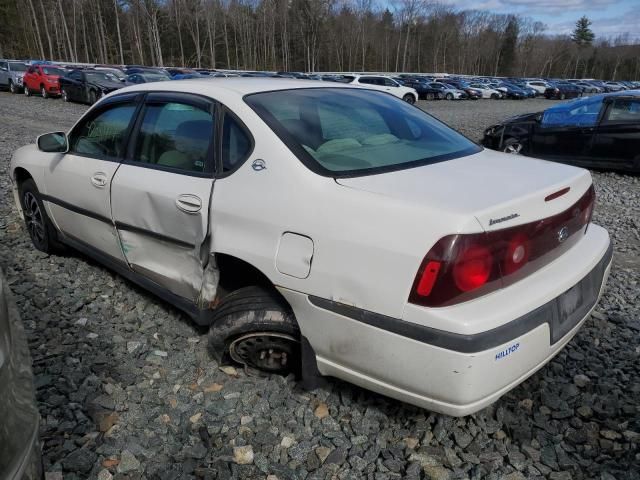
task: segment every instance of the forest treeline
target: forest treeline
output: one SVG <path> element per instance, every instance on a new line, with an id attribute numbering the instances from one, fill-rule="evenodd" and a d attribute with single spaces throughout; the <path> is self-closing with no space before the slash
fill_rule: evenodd
<path id="1" fill-rule="evenodd" d="M 586 43 L 575 42 L 569 35 L 549 35 L 544 24 L 526 17 L 473 10 L 461 10 L 425 0 L 395 0 L 381 4 L 367 0 L 0 0 L 0 58 L 36 58 L 75 62 L 241 69 L 245 70 L 422 72 L 535 77 L 573 77 L 640 80 L 640 45 L 629 41 L 628 37 L 598 38 Z"/>

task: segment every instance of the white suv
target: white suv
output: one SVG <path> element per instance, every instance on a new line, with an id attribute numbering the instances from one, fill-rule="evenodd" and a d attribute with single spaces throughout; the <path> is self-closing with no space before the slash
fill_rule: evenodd
<path id="1" fill-rule="evenodd" d="M 342 75 L 345 79 L 350 80 L 350 84 L 369 89 L 387 92 L 413 105 L 419 98 L 417 91 L 412 88 L 403 86 L 391 77 L 379 75 Z"/>
<path id="2" fill-rule="evenodd" d="M 210 325 L 210 346 L 215 356 L 272 372 L 300 371 L 310 385 L 322 375 L 338 377 L 409 403 L 453 415 L 468 415 L 488 405 L 542 367 L 570 341 L 596 305 L 610 268 L 611 247 L 607 231 L 589 222 L 595 201 L 590 172 L 575 167 L 485 150 L 424 112 L 386 94 L 346 85 L 284 79 L 222 78 L 214 82 L 201 79 L 143 84 L 116 91 L 95 104 L 68 133 L 51 133 L 16 151 L 9 167 L 15 198 L 35 247 L 49 253 L 64 244 L 80 250 L 186 312 L 199 324 Z"/>

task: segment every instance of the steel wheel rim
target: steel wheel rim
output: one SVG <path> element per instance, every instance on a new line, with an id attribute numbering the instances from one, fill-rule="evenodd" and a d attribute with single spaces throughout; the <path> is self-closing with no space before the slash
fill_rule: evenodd
<path id="1" fill-rule="evenodd" d="M 519 143 L 515 143 L 507 145 L 506 145 L 503 151 L 506 153 L 511 154 L 518 154 L 520 153 L 522 149 L 522 145 Z"/>
<path id="2" fill-rule="evenodd" d="M 42 97 L 45 98 L 46 98 L 47 94 L 46 93 L 46 89 L 43 87 L 42 86 L 41 93 Z"/>
<path id="3" fill-rule="evenodd" d="M 287 334 L 272 332 L 254 332 L 241 335 L 232 341 L 229 346 L 229 352 L 232 359 L 239 363 L 262 370 L 273 373 L 282 373 L 291 371 L 295 366 L 299 350 L 299 341 L 294 337 Z"/>
<path id="4" fill-rule="evenodd" d="M 46 233 L 43 215 L 38 202 L 35 196 L 32 192 L 26 192 L 23 197 L 25 221 L 30 236 L 36 245 L 43 245 L 46 238 Z"/>

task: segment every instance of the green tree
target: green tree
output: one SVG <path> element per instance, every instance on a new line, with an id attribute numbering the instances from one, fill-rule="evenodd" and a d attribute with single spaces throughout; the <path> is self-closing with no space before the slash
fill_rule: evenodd
<path id="1" fill-rule="evenodd" d="M 595 35 L 590 28 L 592 23 L 586 16 L 582 16 L 576 23 L 576 27 L 573 32 L 571 36 L 573 42 L 580 46 L 587 46 L 591 45 L 595 37 Z"/>
<path id="2" fill-rule="evenodd" d="M 508 76 L 513 74 L 513 70 L 516 58 L 516 50 L 520 27 L 518 17 L 514 16 L 510 16 L 507 24 L 501 44 L 499 54 L 499 66 L 498 70 L 500 75 Z"/>

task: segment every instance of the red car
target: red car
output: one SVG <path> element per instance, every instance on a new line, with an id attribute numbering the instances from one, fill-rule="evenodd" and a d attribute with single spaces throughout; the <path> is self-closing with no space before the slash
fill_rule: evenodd
<path id="1" fill-rule="evenodd" d="M 65 71 L 59 67 L 47 65 L 31 65 L 28 69 L 23 78 L 24 84 L 24 92 L 26 96 L 30 96 L 33 92 L 39 92 L 43 98 L 47 98 L 51 96 L 58 96 L 61 94 L 59 80 L 60 77 L 65 75 Z"/>

